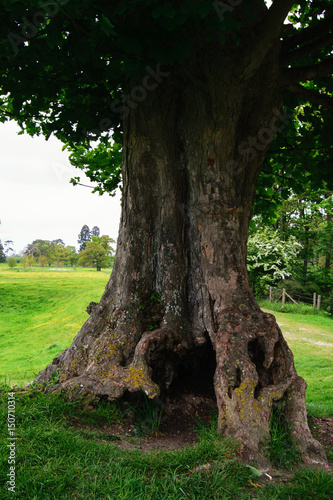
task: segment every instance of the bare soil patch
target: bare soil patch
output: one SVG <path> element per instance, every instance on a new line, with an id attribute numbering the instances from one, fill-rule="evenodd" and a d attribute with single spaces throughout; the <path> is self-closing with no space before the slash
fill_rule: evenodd
<path id="1" fill-rule="evenodd" d="M 312 432 L 314 437 L 319 441 L 328 449 L 333 450 L 333 418 L 317 418 L 311 417 L 310 421 L 311 427 Z"/>

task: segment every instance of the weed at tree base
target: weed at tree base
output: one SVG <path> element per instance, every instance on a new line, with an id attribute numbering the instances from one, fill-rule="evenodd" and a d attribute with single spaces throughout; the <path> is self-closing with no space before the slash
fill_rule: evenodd
<path id="1" fill-rule="evenodd" d="M 264 444 L 264 448 L 269 456 L 271 463 L 276 466 L 286 469 L 290 469 L 292 468 L 301 461 L 300 453 L 294 442 L 292 441 L 289 426 L 282 411 L 279 406 L 275 406 L 272 411 L 270 425 L 270 439 Z"/>
<path id="2" fill-rule="evenodd" d="M 135 406 L 129 405 L 128 407 L 127 414 L 130 413 L 134 416 L 134 427 L 132 434 L 137 436 L 141 436 L 153 434 L 158 434 L 160 431 L 160 427 L 163 421 L 163 409 L 165 406 L 163 402 L 158 399 L 157 401 L 149 399 L 143 391 L 142 393 L 143 399 Z"/>

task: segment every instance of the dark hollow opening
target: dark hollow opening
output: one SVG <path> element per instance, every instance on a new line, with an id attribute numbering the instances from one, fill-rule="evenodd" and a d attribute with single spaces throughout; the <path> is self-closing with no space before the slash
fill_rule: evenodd
<path id="1" fill-rule="evenodd" d="M 260 339 L 255 339 L 250 341 L 248 345 L 248 353 L 251 361 L 255 364 L 259 379 L 258 383 L 254 391 L 254 397 L 257 399 L 259 396 L 261 389 L 270 385 L 273 383 L 272 375 L 270 370 L 265 368 L 263 365 L 265 358 L 265 353 L 260 344 Z"/>
<path id="2" fill-rule="evenodd" d="M 159 385 L 163 393 L 171 397 L 176 395 L 189 393 L 215 399 L 214 386 L 214 376 L 216 368 L 216 355 L 209 337 L 207 333 L 205 345 L 195 347 L 188 351 L 181 357 L 169 350 L 157 352 L 156 357 L 152 356 L 150 363 L 152 370 L 152 380 Z"/>
<path id="3" fill-rule="evenodd" d="M 180 355 L 170 350 L 157 350 L 151 354 L 149 364 L 151 371 L 151 379 L 159 385 L 161 391 L 159 397 L 149 401 L 143 391 L 133 394 L 127 393 L 122 397 L 123 405 L 130 410 L 127 414 L 129 418 L 133 419 L 133 425 L 142 430 L 145 426 L 151 429 L 157 420 L 162 426 L 163 433 L 176 433 L 188 431 L 193 428 L 194 423 L 197 419 L 204 422 L 209 422 L 216 407 L 216 401 L 214 389 L 214 377 L 216 366 L 216 355 L 207 333 L 205 345 L 191 349 Z"/>

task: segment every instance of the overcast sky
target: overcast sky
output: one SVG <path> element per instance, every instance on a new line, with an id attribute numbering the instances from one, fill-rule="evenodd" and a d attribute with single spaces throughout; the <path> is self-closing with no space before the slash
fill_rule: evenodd
<path id="1" fill-rule="evenodd" d="M 32 138 L 27 135 L 16 135 L 20 128 L 13 122 L 0 123 L 0 238 L 3 242 L 8 239 L 13 240 L 15 252 L 20 252 L 35 239 L 51 240 L 60 238 L 68 245 L 78 246 L 77 239 L 83 225 L 87 224 L 91 230 L 93 226 L 99 226 L 101 234 L 105 234 L 117 239 L 120 216 L 120 193 L 115 198 L 108 195 L 100 196 L 96 193 L 92 194 L 90 189 L 68 183 L 71 177 L 80 176 L 83 183 L 91 185 L 90 181 L 77 169 L 70 165 L 67 153 L 62 151 L 62 143 L 53 137 L 47 141 L 41 137 Z"/>

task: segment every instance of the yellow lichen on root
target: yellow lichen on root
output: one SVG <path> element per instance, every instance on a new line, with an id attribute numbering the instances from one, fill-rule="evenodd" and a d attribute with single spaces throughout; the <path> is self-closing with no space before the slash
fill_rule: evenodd
<path id="1" fill-rule="evenodd" d="M 125 379 L 124 377 L 124 382 L 135 387 L 135 388 L 139 388 L 146 382 L 146 378 L 140 368 L 136 368 L 130 367 L 128 370 L 128 375 Z"/>
<path id="2" fill-rule="evenodd" d="M 151 380 L 149 376 L 149 368 L 144 362 L 140 361 L 130 365 L 129 367 L 125 369 L 125 375 L 122 381 L 127 385 L 129 392 L 134 392 L 140 389 L 144 391 L 149 398 L 153 398 L 159 396 L 159 389 L 158 385 Z"/>

